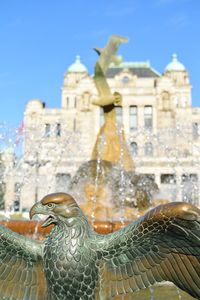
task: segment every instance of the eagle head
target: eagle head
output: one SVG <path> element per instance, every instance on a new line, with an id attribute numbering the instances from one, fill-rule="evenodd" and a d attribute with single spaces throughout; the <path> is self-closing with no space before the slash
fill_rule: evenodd
<path id="1" fill-rule="evenodd" d="M 59 220 L 72 219 L 73 217 L 73 219 L 77 217 L 81 214 L 81 210 L 72 196 L 66 193 L 54 193 L 52 194 L 46 195 L 41 201 L 33 205 L 33 206 L 30 211 L 30 218 L 31 220 L 33 216 L 37 214 L 49 215 L 49 216 L 42 225 L 42 227 L 46 227 L 50 225 L 51 224 L 57 224 Z"/>

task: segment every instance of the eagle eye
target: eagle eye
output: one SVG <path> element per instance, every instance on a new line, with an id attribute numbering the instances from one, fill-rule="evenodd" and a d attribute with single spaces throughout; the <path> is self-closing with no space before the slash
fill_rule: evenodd
<path id="1" fill-rule="evenodd" d="M 48 208 L 54 208 L 55 204 L 51 203 L 49 203 L 47 204 Z"/>

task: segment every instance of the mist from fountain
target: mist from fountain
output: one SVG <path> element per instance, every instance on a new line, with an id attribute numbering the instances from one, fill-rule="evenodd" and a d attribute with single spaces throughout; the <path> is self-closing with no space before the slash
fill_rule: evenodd
<path id="1" fill-rule="evenodd" d="M 137 207 L 137 202 L 135 196 L 136 191 L 140 186 L 148 195 L 149 202 L 156 198 L 162 198 L 172 200 L 177 199 L 177 190 L 175 186 L 174 178 L 169 178 L 169 182 L 163 185 L 159 193 L 151 180 L 148 181 L 148 177 L 136 172 L 141 169 L 145 164 L 140 155 L 135 155 L 134 160 L 136 171 L 132 172 L 126 172 L 120 164 L 114 164 L 107 162 L 103 162 L 104 165 L 107 164 L 102 171 L 100 167 L 101 163 L 100 157 L 96 166 L 97 170 L 96 174 L 87 173 L 87 165 L 81 180 L 85 181 L 92 175 L 96 189 L 101 176 L 101 172 L 109 174 L 104 175 L 108 185 L 112 192 L 112 205 L 121 207 L 125 204 L 126 207 Z M 162 153 L 165 158 L 165 165 L 171 169 L 170 173 L 176 177 L 177 169 L 181 167 L 184 175 L 180 184 L 182 190 L 183 200 L 188 201 L 188 194 L 193 205 L 198 205 L 199 197 L 198 199 L 199 188 L 197 178 L 188 173 L 181 160 L 187 161 L 198 170 L 200 165 L 200 161 L 199 157 L 200 149 L 195 147 L 196 156 L 192 156 L 190 152 L 184 154 L 184 150 L 176 146 L 172 147 L 171 144 L 164 145 L 162 137 L 169 133 L 176 140 L 176 134 L 187 140 L 188 138 L 187 129 L 179 127 L 174 129 L 163 130 L 155 134 L 149 133 L 149 139 L 154 140 L 154 151 Z M 7 151 L 15 156 L 12 168 L 8 167 L 5 173 L 2 158 L 0 167 L 1 177 L 1 182 L 2 190 L 6 177 L 13 177 L 18 173 L 21 177 L 21 184 L 20 189 L 30 183 L 32 171 L 37 163 L 34 159 L 30 162 L 31 166 L 24 160 L 23 156 L 20 156 L 15 153 L 16 147 L 15 141 L 17 137 L 12 133 L 13 137 L 12 139 L 5 133 L 1 135 L 0 145 L 1 143 L 1 158 Z M 64 144 L 59 146 L 59 155 L 58 154 L 53 169 L 49 160 L 44 167 L 50 167 L 52 173 L 50 182 L 47 189 L 47 193 L 57 191 L 53 183 L 55 179 L 55 175 L 59 166 L 63 164 L 63 156 L 72 151 L 76 144 L 78 149 L 80 133 L 75 137 L 69 135 L 65 140 Z M 45 145 L 45 138 L 41 138 L 39 146 L 33 147 L 29 156 L 37 152 L 40 156 L 40 151 Z M 80 198 L 83 194 L 81 183 L 76 182 L 78 185 L 76 195 L 80 204 L 85 200 Z M 78 175 L 75 174 L 72 178 L 71 183 L 65 186 L 65 192 L 75 186 L 75 180 L 78 180 Z M 141 128 L 134 137 L 136 141 L 144 132 Z M 14 203 L 5 208 L 7 213 L 14 210 Z M 47 157 L 51 157 L 52 153 L 58 150 L 51 148 L 47 151 Z M 38 179 L 37 185 L 38 189 L 42 188 L 40 179 Z M 146 160 L 153 160 L 154 156 L 150 157 L 142 157 Z M 22 143 L 16 148 L 22 147 Z M 123 195 L 126 189 L 126 196 Z M 123 199 L 124 204 L 119 200 Z M 81 168 L 80 163 L 77 168 Z M 7 133 L 7 128 L 4 127 Z M 41 161 L 38 163 L 42 165 Z"/>

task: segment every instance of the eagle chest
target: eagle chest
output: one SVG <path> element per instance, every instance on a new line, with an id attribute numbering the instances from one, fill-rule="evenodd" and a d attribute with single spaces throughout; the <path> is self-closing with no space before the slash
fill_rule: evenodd
<path id="1" fill-rule="evenodd" d="M 50 237 L 46 244 L 45 248 L 44 257 L 44 264 L 46 277 L 48 282 L 48 287 L 51 289 L 51 293 L 57 295 L 53 299 L 65 299 L 64 296 L 72 297 L 77 296 L 80 300 L 83 295 L 88 296 L 88 299 L 93 299 L 95 291 L 97 287 L 98 283 L 98 270 L 96 253 L 90 249 L 84 239 L 81 235 L 77 237 L 70 234 L 67 236 L 63 234 L 57 234 L 56 238 Z"/>

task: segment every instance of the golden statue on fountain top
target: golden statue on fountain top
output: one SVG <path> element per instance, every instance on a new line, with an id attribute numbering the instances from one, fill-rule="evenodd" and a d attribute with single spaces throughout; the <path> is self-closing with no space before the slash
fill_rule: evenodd
<path id="1" fill-rule="evenodd" d="M 106 72 L 111 62 L 112 63 L 119 64 L 123 59 L 119 56 L 115 55 L 121 43 L 127 43 L 129 39 L 116 35 L 112 35 L 109 39 L 108 43 L 103 49 L 95 48 L 95 51 L 99 54 L 99 58 L 95 65 L 95 69 L 94 82 L 96 86 L 99 96 L 98 98 L 93 100 L 92 103 L 99 106 L 103 108 L 105 123 L 101 128 L 96 141 L 92 154 L 92 160 L 96 160 L 99 158 L 102 160 L 108 161 L 115 164 L 120 163 L 122 168 L 123 168 L 127 171 L 134 171 L 134 164 L 130 154 L 128 148 L 125 138 L 123 129 L 119 130 L 116 120 L 116 114 L 115 107 L 122 104 L 122 96 L 117 92 L 112 93 L 108 84 L 106 80 Z M 103 137 L 104 143 L 102 147 L 99 146 L 101 136 Z M 99 148 L 101 148 L 100 154 L 99 152 Z"/>

